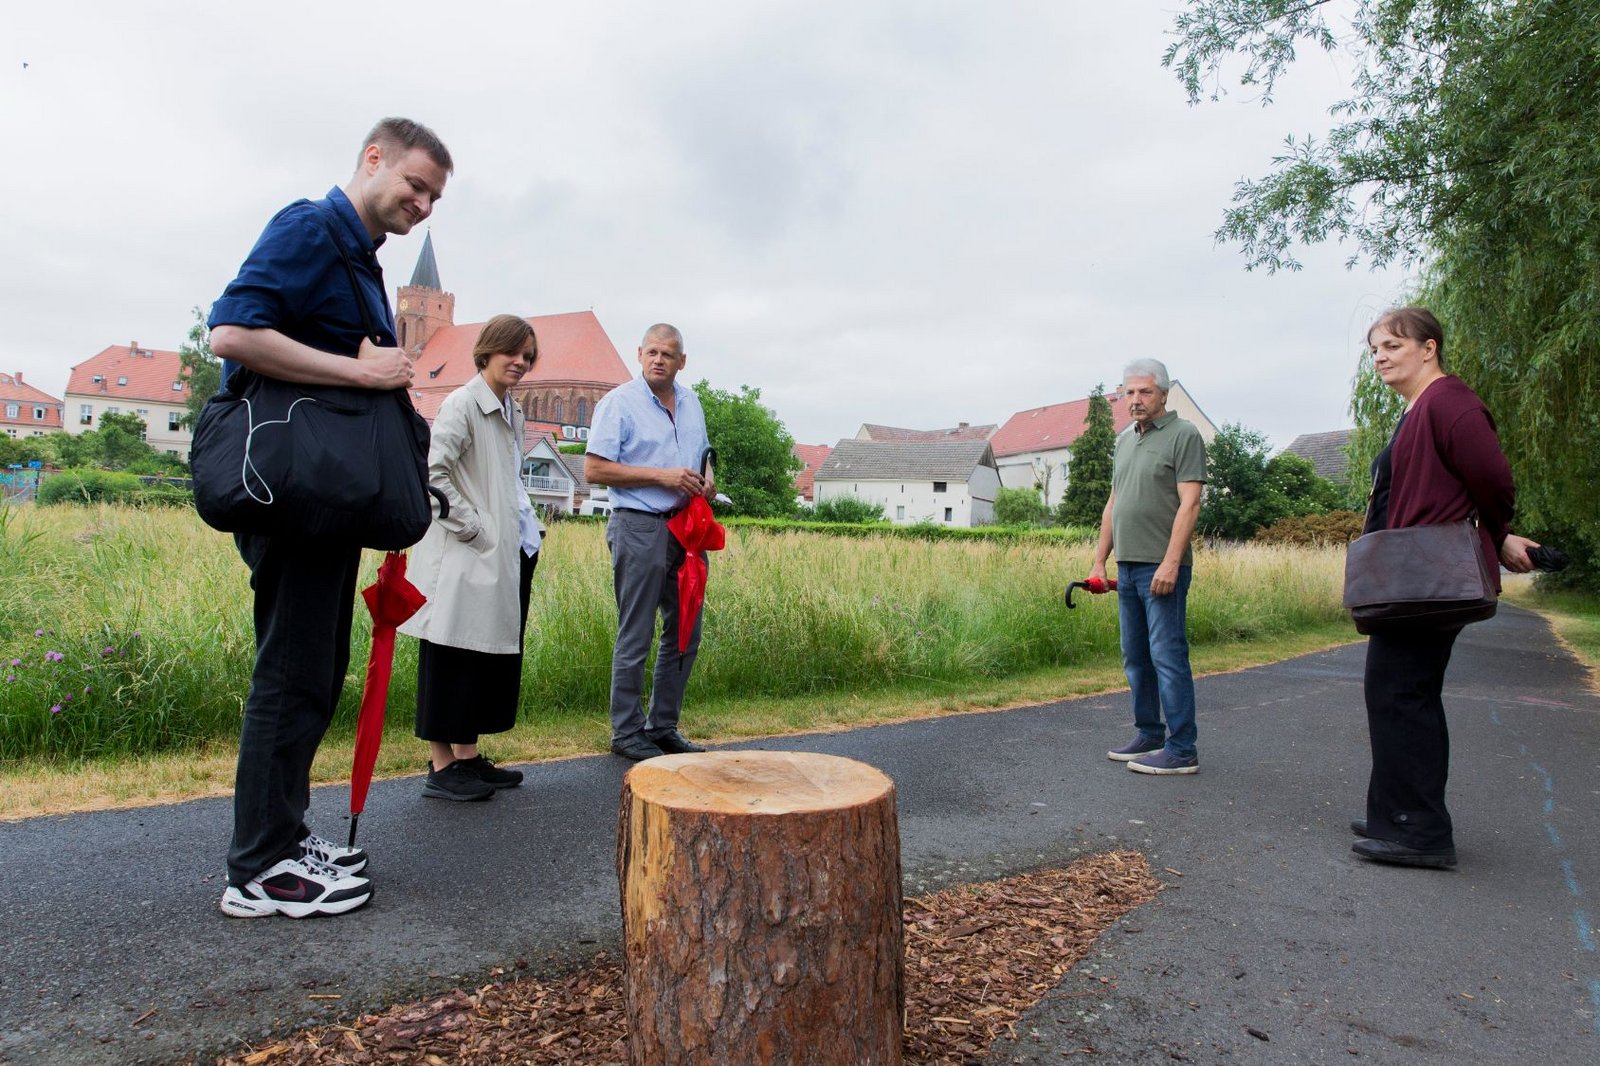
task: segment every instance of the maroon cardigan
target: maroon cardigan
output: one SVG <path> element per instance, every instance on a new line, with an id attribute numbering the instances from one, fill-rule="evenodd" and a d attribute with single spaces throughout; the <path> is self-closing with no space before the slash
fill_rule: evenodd
<path id="1" fill-rule="evenodd" d="M 1508 463 L 1500 448 L 1492 416 L 1471 388 L 1454 375 L 1445 375 L 1426 388 L 1408 413 L 1391 446 L 1392 484 L 1388 504 L 1388 528 L 1450 523 L 1467 518 L 1476 510 L 1484 555 L 1499 590 L 1499 546 L 1505 540 L 1514 511 L 1515 489 Z"/>

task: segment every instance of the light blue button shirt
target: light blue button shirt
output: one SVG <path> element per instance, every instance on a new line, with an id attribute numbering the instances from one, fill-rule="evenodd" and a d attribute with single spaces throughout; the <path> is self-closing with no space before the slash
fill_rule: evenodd
<path id="1" fill-rule="evenodd" d="M 697 471 L 708 440 L 703 409 L 694 391 L 674 381 L 675 420 L 640 377 L 614 388 L 596 404 L 586 452 L 624 465 L 663 468 L 686 468 Z M 672 511 L 688 503 L 689 495 L 655 486 L 627 487 L 611 486 L 611 505 L 655 512 Z"/>

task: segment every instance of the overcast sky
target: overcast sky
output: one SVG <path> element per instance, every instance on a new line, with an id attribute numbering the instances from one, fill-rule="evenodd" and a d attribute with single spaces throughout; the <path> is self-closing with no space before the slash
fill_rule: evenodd
<path id="1" fill-rule="evenodd" d="M 630 367 L 642 328 L 664 318 L 685 331 L 689 380 L 756 388 L 801 443 L 833 443 L 867 421 L 920 428 L 1003 421 L 1017 410 L 1081 397 L 1137 355 L 1162 357 L 1214 423 L 1241 422 L 1285 446 L 1296 434 L 1348 426 L 1347 388 L 1367 323 L 1404 290 L 1404 275 L 1344 269 L 1348 248 L 1312 249 L 1298 274 L 1246 273 L 1240 252 L 1211 238 L 1238 178 L 1263 174 L 1286 134 L 1321 130 L 1350 73 L 1337 57 L 1305 56 L 1272 108 L 1239 94 L 1193 108 L 1160 62 L 1176 3 L 755 2 L 452 4 L 57 2 L 12 10 L 0 42 L 0 139 L 4 139 L 0 365 L 59 397 L 71 366 L 113 343 L 176 349 L 199 306 L 216 299 L 270 215 L 287 202 L 347 181 L 365 130 L 386 113 L 429 123 L 451 148 L 458 168 L 428 226 L 458 321 L 593 309 Z M 411 277 L 422 229 L 380 253 L 391 290 Z"/>

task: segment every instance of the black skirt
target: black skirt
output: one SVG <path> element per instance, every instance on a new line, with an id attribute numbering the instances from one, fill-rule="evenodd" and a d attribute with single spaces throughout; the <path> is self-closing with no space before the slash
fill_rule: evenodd
<path id="1" fill-rule="evenodd" d="M 455 744 L 475 744 L 480 735 L 508 731 L 515 723 L 520 695 L 522 668 L 522 651 L 504 654 L 479 652 L 421 640 L 419 651 L 415 735 L 421 740 Z M 519 648 L 526 628 L 532 576 L 538 562 L 537 554 L 521 557 L 519 588 L 520 613 Z"/>

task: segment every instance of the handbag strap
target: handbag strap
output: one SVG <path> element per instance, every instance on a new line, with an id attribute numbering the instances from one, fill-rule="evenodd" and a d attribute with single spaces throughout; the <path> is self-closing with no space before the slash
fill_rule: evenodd
<path id="1" fill-rule="evenodd" d="M 382 332 L 374 322 L 369 305 L 346 244 L 334 227 L 329 210 L 317 203 L 317 215 L 330 236 L 345 268 L 362 322 L 365 335 L 375 344 L 382 344 Z"/>

